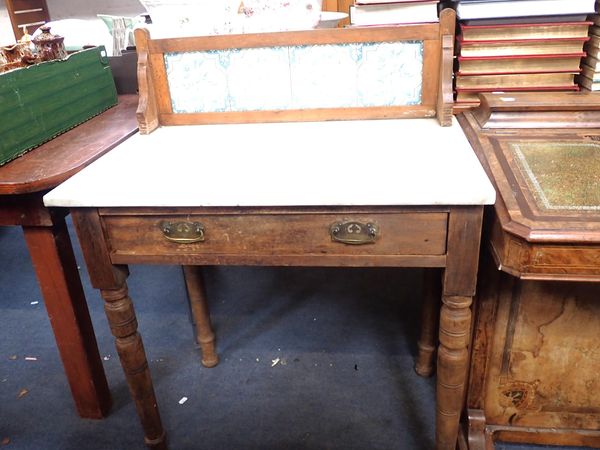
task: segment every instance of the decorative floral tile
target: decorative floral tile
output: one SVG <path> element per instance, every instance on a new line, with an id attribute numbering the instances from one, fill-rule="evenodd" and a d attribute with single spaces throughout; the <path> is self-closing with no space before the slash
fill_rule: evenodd
<path id="1" fill-rule="evenodd" d="M 292 85 L 292 108 L 296 109 L 311 108 L 341 107 L 351 107 L 356 106 L 356 47 L 351 44 L 341 45 L 319 45 L 290 47 L 290 66 Z"/>
<path id="2" fill-rule="evenodd" d="M 271 48 L 237 49 L 231 51 L 227 73 L 229 105 L 231 110 L 237 111 L 286 109 L 291 104 L 291 87 L 290 83 L 288 49 L 287 47 L 279 47 L 275 49 Z"/>
<path id="3" fill-rule="evenodd" d="M 172 102 L 173 112 L 178 113 L 209 112 L 229 111 L 228 96 L 229 90 L 227 84 L 227 62 L 229 53 L 220 51 L 205 51 L 203 52 L 177 53 L 165 54 L 165 60 L 167 76 Z"/>
<path id="4" fill-rule="evenodd" d="M 423 57 L 423 46 L 421 41 L 407 41 L 400 43 L 368 43 L 361 45 L 357 63 L 357 88 L 359 106 L 390 106 L 419 104 L 421 100 Z"/>
<path id="5" fill-rule="evenodd" d="M 174 113 L 302 109 L 338 107 L 395 106 L 419 104 L 421 100 L 421 87 L 423 60 L 423 46 L 421 41 L 317 45 L 240 49 L 164 54 Z"/>

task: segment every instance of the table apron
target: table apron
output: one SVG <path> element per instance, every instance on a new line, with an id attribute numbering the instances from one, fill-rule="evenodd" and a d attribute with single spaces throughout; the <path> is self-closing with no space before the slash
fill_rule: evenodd
<path id="1" fill-rule="evenodd" d="M 25 226 L 52 226 L 56 217 L 63 217 L 68 213 L 68 209 L 59 208 L 49 209 L 44 206 L 42 200 L 43 191 L 38 193 L 19 195 L 0 195 L 0 226 L 10 226 L 14 225 Z"/>
<path id="2" fill-rule="evenodd" d="M 330 266 L 354 266 L 445 267 L 446 259 L 448 212 L 404 212 L 396 213 L 353 213 L 339 212 L 312 214 L 275 213 L 269 214 L 173 214 L 140 216 L 134 215 L 102 216 L 102 223 L 112 264 L 148 263 L 215 265 Z M 357 245 L 337 241 L 332 234 L 332 227 L 338 224 L 356 224 L 364 230 L 368 224 L 377 230 L 373 242 Z M 173 242 L 164 230 L 165 224 L 183 224 L 187 228 L 201 227 L 201 241 L 184 243 Z"/>

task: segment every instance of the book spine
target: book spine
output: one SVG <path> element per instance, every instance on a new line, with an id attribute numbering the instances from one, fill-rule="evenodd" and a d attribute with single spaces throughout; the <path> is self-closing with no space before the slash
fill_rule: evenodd
<path id="1" fill-rule="evenodd" d="M 561 57 L 559 58 L 574 57 L 586 57 L 586 52 L 576 52 L 574 53 L 548 54 L 519 55 L 511 55 L 489 56 L 464 56 L 460 55 L 456 58 L 460 61 L 491 60 L 499 60 L 532 59 L 541 59 L 554 58 Z"/>
<path id="2" fill-rule="evenodd" d="M 524 87 L 518 87 L 500 88 L 496 87 L 490 88 L 465 88 L 457 87 L 456 90 L 458 92 L 494 92 L 501 91 L 512 92 L 545 91 L 561 91 L 566 90 L 575 91 L 579 90 L 579 86 L 575 85 L 566 85 L 564 86 L 546 86 Z"/>

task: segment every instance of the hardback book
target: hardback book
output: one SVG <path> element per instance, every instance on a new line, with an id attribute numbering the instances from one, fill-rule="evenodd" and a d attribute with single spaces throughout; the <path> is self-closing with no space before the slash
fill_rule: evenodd
<path id="1" fill-rule="evenodd" d="M 523 87 L 505 88 L 501 89 L 497 88 L 461 88 L 457 87 L 455 90 L 457 94 L 457 101 L 462 102 L 472 102 L 480 92 L 545 92 L 568 91 L 576 91 L 580 90 L 579 85 L 571 84 L 571 85 L 556 87 L 545 87 L 541 86 L 529 87 Z"/>
<path id="2" fill-rule="evenodd" d="M 584 63 L 581 67 L 581 75 L 593 80 L 595 82 L 600 82 L 600 71 L 598 71 L 592 67 Z"/>
<path id="3" fill-rule="evenodd" d="M 596 25 L 594 25 L 589 28 L 590 35 L 600 36 L 600 26 Z"/>
<path id="4" fill-rule="evenodd" d="M 600 26 L 600 14 L 593 14 L 588 17 L 588 20 L 592 21 L 596 26 Z"/>
<path id="5" fill-rule="evenodd" d="M 591 35 L 589 40 L 584 46 L 584 51 L 588 54 L 586 55 L 590 56 L 597 58 L 600 54 L 600 36 L 592 35 Z"/>
<path id="6" fill-rule="evenodd" d="M 470 75 L 482 74 L 523 73 L 564 72 L 579 72 L 581 59 L 586 54 L 583 52 L 570 55 L 549 55 L 513 56 L 470 57 L 460 56 L 457 57 L 459 74 Z"/>
<path id="7" fill-rule="evenodd" d="M 544 87 L 562 87 L 574 84 L 575 73 L 545 73 L 543 74 L 536 73 L 532 74 L 469 75 L 457 75 L 456 80 L 456 88 L 491 88 L 501 90 L 507 88 Z"/>
<path id="8" fill-rule="evenodd" d="M 584 37 L 588 36 L 588 27 L 594 23 L 590 21 L 582 21 L 578 22 L 539 23 L 490 25 L 463 25 L 460 27 L 463 40 L 497 40 L 520 39 L 570 38 Z"/>
<path id="9" fill-rule="evenodd" d="M 508 0 L 444 0 L 445 3 L 455 4 L 462 3 L 485 3 L 500 2 L 504 2 Z M 513 1 L 532 1 L 530 0 L 510 0 Z"/>
<path id="10" fill-rule="evenodd" d="M 521 55 L 553 55 L 580 53 L 583 51 L 583 45 L 589 38 L 576 38 L 534 39 L 495 41 L 466 41 L 461 39 L 457 39 L 457 45 L 462 56 L 498 56 Z"/>
<path id="11" fill-rule="evenodd" d="M 592 34 L 588 37 L 590 37 L 590 40 L 584 45 L 589 48 L 600 48 L 600 35 Z"/>
<path id="12" fill-rule="evenodd" d="M 456 97 L 455 102 L 458 103 L 479 103 L 479 92 L 477 91 L 459 91 L 456 93 Z"/>
<path id="13" fill-rule="evenodd" d="M 595 6 L 596 0 L 497 0 L 495 1 L 485 1 L 459 2 L 456 7 L 457 15 L 459 19 L 476 19 L 491 18 L 514 17 L 539 16 L 542 11 L 543 15 L 564 14 L 591 14 L 595 12 Z"/>
<path id="14" fill-rule="evenodd" d="M 600 81 L 595 81 L 585 76 L 579 76 L 578 79 L 579 84 L 586 89 L 592 91 L 600 91 Z"/>
<path id="15" fill-rule="evenodd" d="M 431 22 L 436 22 L 439 20 L 437 7 L 438 1 L 426 1 L 422 2 L 396 3 L 374 4 L 356 4 L 350 7 L 350 24 L 359 26 L 372 25 L 397 24 Z"/>
<path id="16" fill-rule="evenodd" d="M 574 15 L 546 15 L 534 16 L 512 17 L 493 18 L 475 19 L 462 19 L 460 24 L 471 25 L 492 25 L 515 24 L 523 23 L 524 24 L 547 23 L 570 22 L 580 22 L 588 20 L 588 14 L 576 14 Z M 590 17 L 589 20 L 593 20 Z"/>
<path id="17" fill-rule="evenodd" d="M 589 56 L 585 58 L 585 64 L 592 68 L 596 71 L 600 71 L 600 59 L 592 56 Z"/>
<path id="18" fill-rule="evenodd" d="M 380 4 L 401 3 L 405 4 L 406 3 L 422 3 L 431 2 L 431 0 L 355 0 L 354 3 L 356 5 L 361 5 Z"/>

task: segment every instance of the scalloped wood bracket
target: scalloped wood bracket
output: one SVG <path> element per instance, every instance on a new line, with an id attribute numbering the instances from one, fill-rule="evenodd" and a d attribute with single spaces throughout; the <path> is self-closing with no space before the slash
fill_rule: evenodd
<path id="1" fill-rule="evenodd" d="M 452 84 L 453 69 L 454 47 L 456 20 L 456 14 L 454 10 L 450 8 L 445 8 L 440 13 L 440 65 L 439 84 L 436 109 L 436 115 L 441 126 L 451 126 L 452 122 L 453 97 Z"/>
<path id="2" fill-rule="evenodd" d="M 150 38 L 149 30 L 143 28 L 135 29 L 135 35 L 138 57 L 137 72 L 139 91 L 139 102 L 136 115 L 138 121 L 140 134 L 148 134 L 155 130 L 159 125 L 158 110 L 155 90 L 151 72 L 148 61 L 149 55 L 148 42 Z"/>

